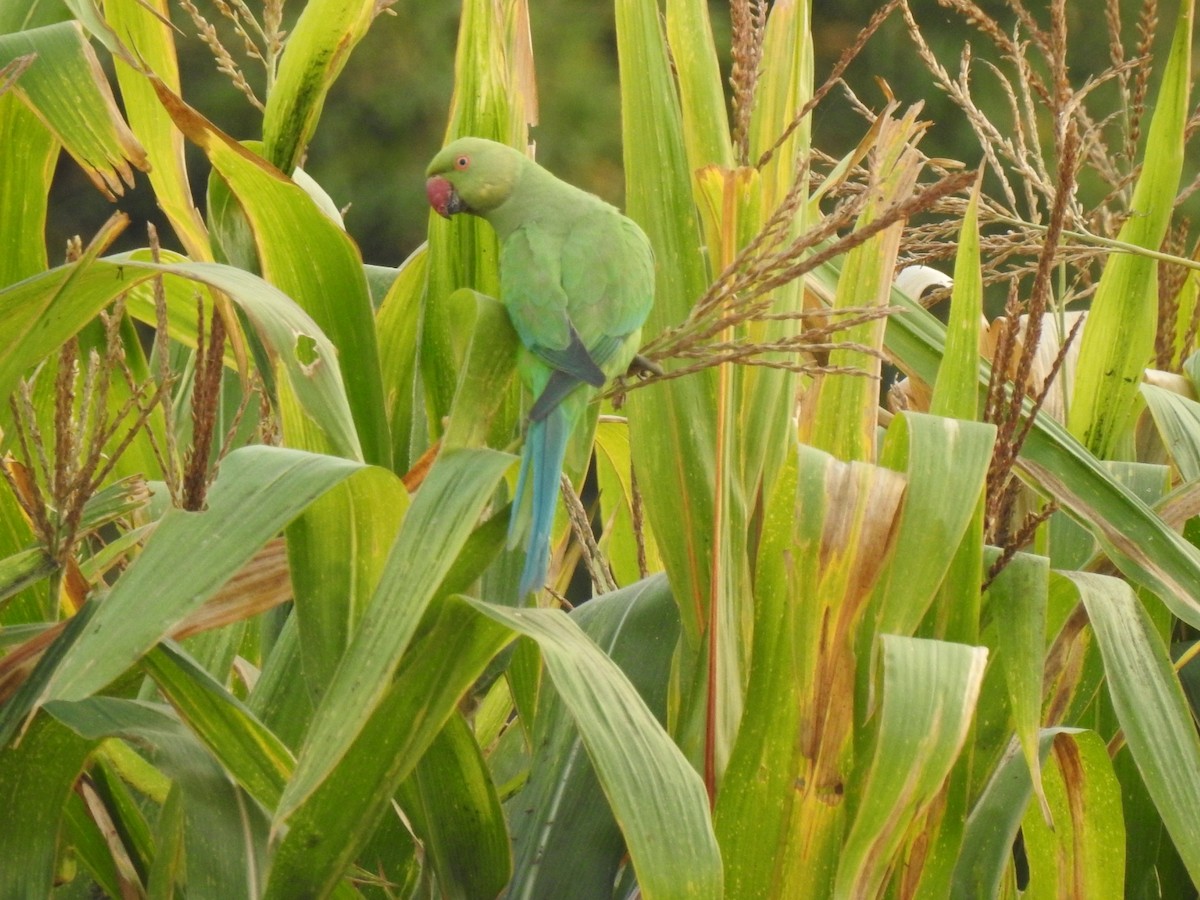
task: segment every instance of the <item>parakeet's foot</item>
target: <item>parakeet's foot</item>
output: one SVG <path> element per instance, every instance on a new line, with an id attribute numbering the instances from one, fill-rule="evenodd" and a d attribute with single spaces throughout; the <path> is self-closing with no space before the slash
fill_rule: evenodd
<path id="1" fill-rule="evenodd" d="M 640 354 L 636 354 L 631 361 L 626 372 L 626 377 L 635 377 L 640 379 L 644 379 L 654 375 L 661 376 L 665 374 L 665 370 L 658 364 L 654 361 Z"/>

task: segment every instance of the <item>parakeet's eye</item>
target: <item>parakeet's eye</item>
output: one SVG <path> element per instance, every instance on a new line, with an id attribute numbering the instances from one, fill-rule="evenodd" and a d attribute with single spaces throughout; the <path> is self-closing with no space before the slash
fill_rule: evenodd
<path id="1" fill-rule="evenodd" d="M 456 169 L 460 170 L 464 170 L 470 165 L 470 158 L 465 155 L 457 157 L 454 163 Z"/>

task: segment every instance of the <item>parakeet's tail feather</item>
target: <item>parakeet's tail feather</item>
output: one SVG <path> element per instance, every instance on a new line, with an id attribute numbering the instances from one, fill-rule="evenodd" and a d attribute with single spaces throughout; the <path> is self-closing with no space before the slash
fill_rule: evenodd
<path id="1" fill-rule="evenodd" d="M 527 529 L 529 518 L 525 511 L 524 504 L 524 497 L 528 484 L 528 480 L 533 453 L 529 451 L 528 435 L 522 451 L 520 467 L 509 522 L 506 544 L 507 550 L 513 550 L 520 542 Z"/>
<path id="2" fill-rule="evenodd" d="M 531 422 L 526 437 L 516 503 L 522 502 L 524 488 L 531 483 L 532 490 L 532 515 L 525 562 L 518 594 L 523 597 L 529 592 L 541 588 L 544 584 L 549 564 L 550 540 L 565 453 L 570 433 L 569 417 L 566 410 L 556 406 L 544 419 Z"/>
<path id="3" fill-rule="evenodd" d="M 530 422 L 535 422 L 543 419 L 570 394 L 582 387 L 582 382 L 570 374 L 556 369 L 551 375 L 545 387 L 534 403 L 529 413 Z"/>

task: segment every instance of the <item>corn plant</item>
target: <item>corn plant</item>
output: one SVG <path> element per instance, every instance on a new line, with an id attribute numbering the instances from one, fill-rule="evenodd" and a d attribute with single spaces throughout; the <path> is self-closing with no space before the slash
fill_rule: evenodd
<path id="1" fill-rule="evenodd" d="M 1010 31 L 969 0 L 947 1 L 996 51 L 994 64 L 937 58 L 919 12 L 900 0 L 882 6 L 822 85 L 814 77 L 811 7 L 802 0 L 731 0 L 729 70 L 701 0 L 613 0 L 628 211 L 654 243 L 658 290 L 642 348 L 649 377 L 620 379 L 603 398 L 570 451 L 548 587 L 531 607 L 515 596 L 520 555 L 505 546 L 516 446 L 527 401 L 513 375 L 516 340 L 500 302 L 495 237 L 482 220 L 429 218 L 428 239 L 396 270 L 365 265 L 331 198 L 299 167 L 337 77 L 385 4 L 312 0 L 286 21 L 281 3 L 170 6 L 165 0 L 67 0 L 62 8 L 0 2 L 0 452 L 0 790 L 11 806 L 0 836 L 0 896 L 166 897 L 806 897 L 1193 896 L 1200 881 L 1200 747 L 1193 721 L 1192 630 L 1200 626 L 1200 555 L 1193 544 L 1200 442 L 1195 355 L 1197 272 L 1183 216 L 1194 5 L 1181 0 L 1165 53 L 1153 53 L 1158 8 L 1104 5 L 1110 60 L 1090 73 L 1067 66 L 1072 3 L 1032 11 L 1016 1 Z M 445 140 L 472 133 L 528 149 L 538 106 L 528 0 L 464 0 Z M 912 98 L 861 99 L 838 89 L 850 62 L 890 21 L 979 137 L 978 169 L 921 152 L 928 125 Z M 113 243 L 133 223 L 121 212 L 52 264 L 44 240 L 54 166 L 64 149 L 108 198 L 145 179 L 172 232 L 120 253 Z M 176 58 L 176 26 L 195 31 L 262 121 L 255 134 L 225 135 L 189 95 Z M 811 115 L 819 107 L 862 118 L 860 142 L 840 157 L 814 146 Z M 188 143 L 202 152 L 206 185 L 197 191 L 183 156 Z M 929 281 L 950 305 L 943 325 L 921 298 Z M 1004 316 L 982 322 L 988 291 L 1006 293 Z M 981 67 L 1003 103 L 976 101 Z M 905 376 L 881 393 L 885 361 Z"/>

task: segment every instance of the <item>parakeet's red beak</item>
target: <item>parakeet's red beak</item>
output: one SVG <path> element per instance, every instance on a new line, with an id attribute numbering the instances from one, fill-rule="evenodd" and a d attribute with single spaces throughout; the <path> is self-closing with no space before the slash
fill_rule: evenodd
<path id="1" fill-rule="evenodd" d="M 427 180 L 426 187 L 427 195 L 430 205 L 437 213 L 446 218 L 450 218 L 454 214 L 465 211 L 466 207 L 461 200 L 450 181 L 441 176 L 433 176 Z"/>

